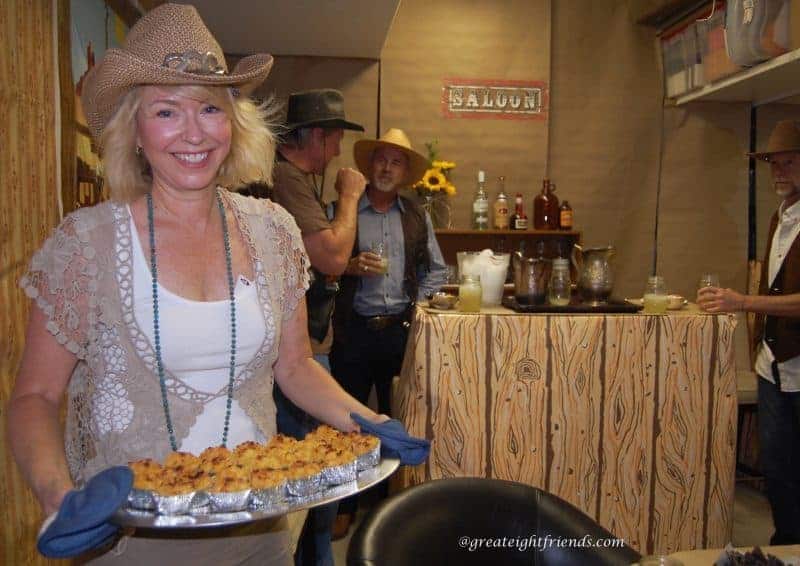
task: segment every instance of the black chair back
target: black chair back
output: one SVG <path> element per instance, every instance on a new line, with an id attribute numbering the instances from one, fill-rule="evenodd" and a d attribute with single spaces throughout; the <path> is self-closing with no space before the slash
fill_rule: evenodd
<path id="1" fill-rule="evenodd" d="M 642 558 L 638 553 L 568 502 L 529 485 L 501 480 L 478 478 L 453 478 L 427 482 L 405 490 L 380 504 L 370 512 L 354 533 L 348 548 L 347 566 L 429 566 L 456 565 L 467 566 L 493 564 L 514 566 L 519 565 L 599 566 L 610 565 L 628 566 Z"/>

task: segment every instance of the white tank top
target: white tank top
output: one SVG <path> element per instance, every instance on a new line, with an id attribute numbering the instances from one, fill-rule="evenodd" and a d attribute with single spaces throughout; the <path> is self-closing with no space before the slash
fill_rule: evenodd
<path id="1" fill-rule="evenodd" d="M 184 299 L 158 283 L 160 342 L 164 367 L 185 384 L 197 390 L 209 393 L 224 392 L 207 403 L 186 437 L 180 444 L 179 450 L 199 454 L 204 448 L 221 444 L 226 409 L 230 362 L 230 305 L 228 300 L 204 302 Z M 266 330 L 255 284 L 241 275 L 237 278 L 234 292 L 236 308 L 236 373 L 238 374 L 256 354 L 265 337 Z M 145 256 L 131 215 L 131 233 L 133 237 L 134 313 L 137 324 L 154 345 L 152 282 L 149 261 Z M 227 445 L 230 449 L 242 442 L 249 440 L 265 442 L 263 435 L 234 398 L 232 403 Z"/>

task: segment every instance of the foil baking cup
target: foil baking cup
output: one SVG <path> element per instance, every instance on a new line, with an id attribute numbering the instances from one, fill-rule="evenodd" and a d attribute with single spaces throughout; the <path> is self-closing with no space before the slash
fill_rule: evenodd
<path id="1" fill-rule="evenodd" d="M 156 506 L 153 492 L 149 490 L 145 490 L 134 488 L 132 488 L 128 496 L 128 504 L 132 509 L 147 510 L 154 510 Z"/>
<path id="2" fill-rule="evenodd" d="M 359 472 L 377 466 L 380 461 L 380 441 L 378 445 L 373 449 L 368 452 L 357 457 L 357 469 Z"/>
<path id="3" fill-rule="evenodd" d="M 271 508 L 283 503 L 286 490 L 286 479 L 273 488 L 253 489 L 251 495 L 251 506 L 259 508 L 265 507 L 267 508 Z"/>
<path id="4" fill-rule="evenodd" d="M 245 510 L 249 503 L 251 493 L 251 489 L 231 492 L 207 492 L 209 502 L 211 511 L 225 513 Z"/>
<path id="5" fill-rule="evenodd" d="M 178 515 L 187 514 L 190 510 L 194 499 L 197 492 L 192 491 L 188 493 L 170 496 L 161 495 L 157 493 L 152 494 L 155 502 L 156 512 L 165 515 Z"/>
<path id="6" fill-rule="evenodd" d="M 308 497 L 320 491 L 323 487 L 322 472 L 307 477 L 295 479 L 287 479 L 286 490 L 290 496 L 299 497 Z"/>
<path id="7" fill-rule="evenodd" d="M 357 479 L 357 460 L 354 460 L 346 464 L 324 468 L 322 472 L 323 478 L 323 482 L 328 485 L 340 485 Z"/>

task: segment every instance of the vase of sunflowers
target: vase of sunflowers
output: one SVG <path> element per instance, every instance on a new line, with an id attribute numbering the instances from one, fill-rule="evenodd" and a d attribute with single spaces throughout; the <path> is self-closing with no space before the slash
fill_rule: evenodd
<path id="1" fill-rule="evenodd" d="M 455 163 L 438 159 L 438 141 L 434 140 L 425 144 L 428 152 L 429 166 L 421 180 L 414 184 L 413 188 L 421 200 L 422 207 L 428 212 L 434 228 L 451 228 L 451 211 L 448 198 L 456 194 L 456 189 L 450 178 L 450 172 L 456 165 Z"/>

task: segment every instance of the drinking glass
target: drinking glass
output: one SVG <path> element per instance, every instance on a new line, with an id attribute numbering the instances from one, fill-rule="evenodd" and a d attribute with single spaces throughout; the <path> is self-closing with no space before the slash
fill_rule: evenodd
<path id="1" fill-rule="evenodd" d="M 388 269 L 388 257 L 386 251 L 386 245 L 382 242 L 373 242 L 373 243 L 370 249 L 370 252 L 380 257 L 380 261 L 381 265 L 377 273 L 382 274 L 387 273 Z"/>
<path id="2" fill-rule="evenodd" d="M 719 287 L 719 278 L 717 274 L 713 273 L 703 273 L 699 280 L 698 286 L 698 290 L 707 287 Z"/>

